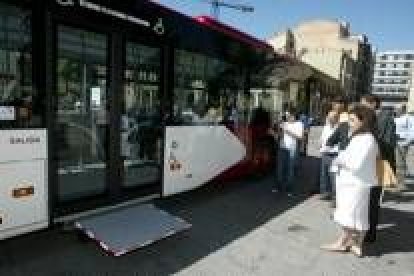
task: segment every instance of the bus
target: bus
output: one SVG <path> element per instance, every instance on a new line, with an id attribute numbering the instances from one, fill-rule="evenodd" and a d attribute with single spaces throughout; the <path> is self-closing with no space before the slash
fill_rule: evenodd
<path id="1" fill-rule="evenodd" d="M 0 0 L 0 193 L 0 239 L 29 232 L 88 213 L 157 197 L 169 196 L 194 189 L 215 180 L 235 180 L 248 174 L 265 172 L 272 168 L 272 143 L 267 136 L 267 128 L 270 123 L 267 113 L 259 107 L 254 109 L 251 91 L 257 84 L 253 74 L 273 51 L 266 43 L 207 17 L 191 18 L 151 1 L 137 0 L 109 1 L 103 0 Z"/>

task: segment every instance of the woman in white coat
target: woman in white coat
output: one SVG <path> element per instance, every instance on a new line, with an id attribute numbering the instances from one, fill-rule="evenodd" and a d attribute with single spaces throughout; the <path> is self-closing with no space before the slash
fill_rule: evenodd
<path id="1" fill-rule="evenodd" d="M 349 120 L 351 135 L 351 139 L 346 149 L 339 154 L 332 164 L 336 169 L 337 173 L 336 184 L 336 209 L 334 215 L 334 220 L 342 227 L 342 233 L 336 242 L 322 247 L 324 249 L 330 251 L 344 252 L 350 250 L 357 256 L 362 256 L 362 244 L 365 233 L 369 228 L 369 200 L 371 187 L 378 185 L 376 169 L 376 162 L 379 152 L 378 146 L 374 135 L 374 131 L 376 123 L 376 117 L 374 112 L 365 106 L 360 105 L 356 105 L 349 111 Z"/>

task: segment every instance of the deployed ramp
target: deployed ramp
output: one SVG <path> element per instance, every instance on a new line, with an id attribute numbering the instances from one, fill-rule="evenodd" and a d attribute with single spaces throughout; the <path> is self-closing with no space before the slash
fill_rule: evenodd
<path id="1" fill-rule="evenodd" d="M 180 218 L 171 215 L 157 208 L 151 204 L 146 204 L 125 208 L 102 214 L 86 218 L 81 219 L 75 222 L 75 226 L 89 237 L 97 242 L 107 252 L 115 256 L 120 256 L 134 250 L 150 244 L 156 241 L 167 237 L 191 227 L 192 226 Z"/>

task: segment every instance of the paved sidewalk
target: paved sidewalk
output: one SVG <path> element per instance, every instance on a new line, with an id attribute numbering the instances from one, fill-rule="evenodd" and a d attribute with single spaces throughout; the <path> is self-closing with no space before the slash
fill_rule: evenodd
<path id="1" fill-rule="evenodd" d="M 213 253 L 178 273 L 178 275 L 285 275 L 293 276 L 300 275 L 385 275 L 414 275 L 414 192 L 410 191 L 399 197 L 401 199 L 399 203 L 393 200 L 385 202 L 382 212 L 382 222 L 380 226 L 378 242 L 366 249 L 367 257 L 359 259 L 349 253 L 345 254 L 330 253 L 322 251 L 318 248 L 320 244 L 332 241 L 337 233 L 337 227 L 330 218 L 332 210 L 326 202 L 322 202 L 315 197 L 310 198 L 294 208 L 273 219 L 223 248 Z"/>

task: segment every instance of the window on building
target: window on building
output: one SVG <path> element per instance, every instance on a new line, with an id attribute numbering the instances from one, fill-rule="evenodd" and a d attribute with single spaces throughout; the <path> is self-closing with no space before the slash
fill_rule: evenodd
<path id="1" fill-rule="evenodd" d="M 385 74 L 386 76 L 385 71 L 380 71 L 379 74 L 381 76 L 385 76 Z"/>
<path id="2" fill-rule="evenodd" d="M 395 62 L 392 66 L 393 68 L 397 68 L 397 64 Z"/>
<path id="3" fill-rule="evenodd" d="M 386 68 L 386 63 L 381 63 L 380 66 L 380 68 Z"/>
<path id="4" fill-rule="evenodd" d="M 411 68 L 411 63 L 404 63 L 404 68 Z"/>
<path id="5" fill-rule="evenodd" d="M 409 71 L 403 71 L 402 74 L 404 76 L 408 76 L 409 75 Z"/>
<path id="6" fill-rule="evenodd" d="M 394 60 L 397 60 L 401 57 L 397 54 L 395 55 L 394 56 Z"/>
<path id="7" fill-rule="evenodd" d="M 382 60 L 387 60 L 388 58 L 388 56 L 386 55 L 381 55 L 380 58 Z"/>
<path id="8" fill-rule="evenodd" d="M 414 60 L 414 55 L 412 54 L 406 54 L 405 57 L 406 60 Z"/>

